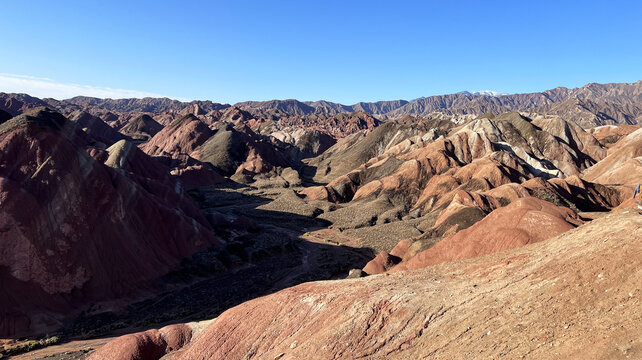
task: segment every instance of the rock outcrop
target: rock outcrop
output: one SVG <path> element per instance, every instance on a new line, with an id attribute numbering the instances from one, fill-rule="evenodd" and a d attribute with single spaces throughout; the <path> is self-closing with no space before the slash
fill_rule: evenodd
<path id="1" fill-rule="evenodd" d="M 392 147 L 412 137 L 425 133 L 426 129 L 424 126 L 405 126 L 389 122 L 378 127 L 373 131 L 368 133 L 362 132 L 356 133 L 340 140 L 318 157 L 306 160 L 308 167 L 307 176 L 317 182 L 327 183 L 357 168 L 371 159 L 377 156 L 381 155 Z"/>
<path id="2" fill-rule="evenodd" d="M 605 147 L 609 148 L 616 144 L 619 140 L 631 133 L 639 129 L 641 127 L 637 125 L 622 125 L 618 126 L 612 125 L 606 125 L 589 129 L 590 134 L 591 134 Z"/>
<path id="3" fill-rule="evenodd" d="M 147 114 L 142 114 L 129 121 L 122 126 L 119 130 L 122 134 L 126 135 L 133 139 L 140 141 L 145 141 L 149 140 L 160 131 L 163 129 L 163 126 L 157 122 L 150 116 Z"/>
<path id="4" fill-rule="evenodd" d="M 14 94 L 0 93 L 0 110 L 4 111 L 8 113 L 13 117 L 18 115 L 24 112 L 37 107 L 46 107 L 50 105 L 42 100 L 35 97 L 30 96 L 26 94 Z"/>
<path id="5" fill-rule="evenodd" d="M 122 139 L 125 139 L 126 137 L 107 124 L 101 119 L 88 113 L 79 111 L 71 114 L 69 120 L 71 121 L 88 134 L 89 136 L 97 141 L 109 146 Z"/>
<path id="6" fill-rule="evenodd" d="M 583 172 L 583 178 L 589 181 L 605 184 L 636 184 L 642 182 L 642 174 L 640 164 L 642 160 L 642 129 L 638 129 L 624 137 L 608 150 L 608 154 L 605 158 Z"/>
<path id="7" fill-rule="evenodd" d="M 244 182 L 250 182 L 254 181 L 254 176 L 271 172 L 278 167 L 292 167 L 293 160 L 287 155 L 291 149 L 289 145 L 273 142 L 255 133 L 245 125 L 232 126 L 225 123 L 217 123 L 215 133 L 197 149 L 197 159 L 213 165 L 217 172 L 223 175 L 230 176 L 234 175 L 236 180 Z"/>
<path id="8" fill-rule="evenodd" d="M 335 138 L 323 132 L 316 130 L 312 130 L 293 127 L 291 128 L 287 128 L 268 133 L 270 136 L 284 143 L 290 144 L 296 147 L 300 152 L 300 158 L 308 158 L 317 156 L 321 154 L 337 142 Z"/>
<path id="9" fill-rule="evenodd" d="M 165 327 L 127 335 L 120 337 L 104 346 L 90 356 L 91 360 L 110 360 L 114 359 L 125 360 L 156 360 L 181 348 L 192 340 L 192 329 L 187 325 L 183 324 L 179 324 Z"/>
<path id="10" fill-rule="evenodd" d="M 162 156 L 175 157 L 181 154 L 187 155 L 196 158 L 200 157 L 198 153 L 195 153 L 197 149 L 207 141 L 215 132 L 195 116 L 191 114 L 179 118 L 154 135 L 149 141 L 141 145 L 141 149 L 148 154 L 152 156 Z"/>

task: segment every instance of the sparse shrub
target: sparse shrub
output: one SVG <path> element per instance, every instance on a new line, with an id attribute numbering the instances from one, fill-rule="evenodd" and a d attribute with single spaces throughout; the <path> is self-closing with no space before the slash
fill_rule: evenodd
<path id="1" fill-rule="evenodd" d="M 617 142 L 623 136 L 619 135 L 611 135 L 602 139 L 602 143 L 605 144 L 613 144 Z"/>
<path id="2" fill-rule="evenodd" d="M 61 341 L 58 336 L 48 336 L 44 338 L 39 340 L 32 340 L 17 344 L 16 346 L 8 347 L 3 347 L 0 351 L 0 359 L 6 356 L 12 356 L 29 352 L 38 349 L 56 344 Z"/>
<path id="3" fill-rule="evenodd" d="M 57 336 L 51 336 L 53 337 L 48 337 L 45 339 L 44 340 L 44 345 L 48 346 L 56 344 L 60 341 L 60 338 Z"/>
<path id="4" fill-rule="evenodd" d="M 575 204 L 565 199 L 552 191 L 544 189 L 536 189 L 531 195 L 542 200 L 547 201 L 554 204 L 554 205 L 559 206 L 567 207 L 571 209 L 576 212 L 580 211 Z"/>

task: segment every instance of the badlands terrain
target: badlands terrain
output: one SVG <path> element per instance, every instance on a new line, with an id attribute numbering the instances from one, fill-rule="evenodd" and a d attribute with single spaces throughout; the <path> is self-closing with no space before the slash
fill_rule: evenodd
<path id="1" fill-rule="evenodd" d="M 557 88 L 539 93 L 504 95 L 468 92 L 415 99 L 344 105 L 325 101 L 301 102 L 296 100 L 250 101 L 230 105 L 204 101 L 182 102 L 164 98 L 122 99 L 74 98 L 63 100 L 0 93 L 0 340 L 0 357 L 23 359 L 385 359 L 521 358 L 642 359 L 642 212 L 634 200 L 634 189 L 642 180 L 642 81 L 628 84 L 589 84 L 577 89 Z"/>

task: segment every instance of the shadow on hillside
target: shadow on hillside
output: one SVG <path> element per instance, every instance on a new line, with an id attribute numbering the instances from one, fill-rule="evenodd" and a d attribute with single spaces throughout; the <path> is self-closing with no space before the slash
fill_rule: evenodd
<path id="1" fill-rule="evenodd" d="M 92 315 L 81 316 L 67 326 L 68 335 L 88 337 L 159 327 L 169 323 L 196 321 L 214 318 L 227 309 L 254 298 L 272 293 L 304 282 L 344 278 L 351 268 L 361 268 L 375 256 L 372 250 L 307 241 L 303 235 L 309 230 L 329 226 L 329 221 L 282 211 L 265 210 L 256 208 L 271 201 L 261 196 L 242 194 L 234 183 L 216 187 L 211 187 L 192 193 L 205 213 L 221 214 L 230 219 L 241 216 L 247 218 L 240 223 L 218 224 L 213 230 L 227 242 L 223 247 L 213 248 L 198 253 L 183 261 L 179 268 L 163 277 L 156 285 L 154 291 L 158 295 L 131 304 L 122 312 L 101 311 L 96 305 Z"/>

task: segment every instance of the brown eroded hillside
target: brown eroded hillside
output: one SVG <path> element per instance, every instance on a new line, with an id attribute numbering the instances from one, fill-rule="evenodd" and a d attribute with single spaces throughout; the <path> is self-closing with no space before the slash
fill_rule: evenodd
<path id="1" fill-rule="evenodd" d="M 4 294 L 1 298 L 0 334 L 12 336 L 57 330 L 71 316 L 77 315 L 77 309 L 96 301 L 116 298 L 139 293 L 159 277 L 177 266 L 181 259 L 198 251 L 221 243 L 196 205 L 169 175 L 169 170 L 125 140 L 121 140 L 105 150 L 93 147 L 85 133 L 76 128 L 75 123 L 48 109 L 38 108 L 0 124 L 0 191 L 1 197 L 0 222 L 3 230 L 0 234 L 0 275 Z M 147 261 L 138 261 L 144 255 Z"/>

